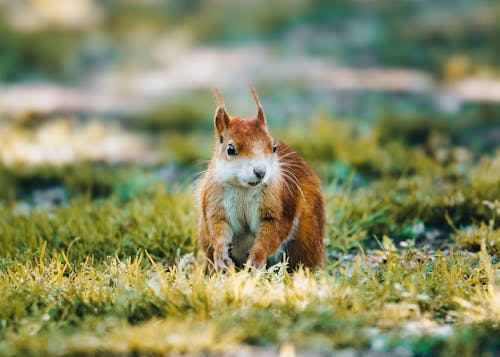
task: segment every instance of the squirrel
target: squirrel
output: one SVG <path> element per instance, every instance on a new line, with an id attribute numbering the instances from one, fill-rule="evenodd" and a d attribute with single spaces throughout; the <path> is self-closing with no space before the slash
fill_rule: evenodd
<path id="1" fill-rule="evenodd" d="M 250 90 L 257 107 L 257 115 L 252 119 L 246 119 L 236 116 L 232 117 L 228 114 L 221 94 L 217 88 L 214 94 L 218 103 L 215 113 L 214 121 L 216 140 L 212 157 L 198 184 L 198 201 L 201 212 L 198 230 L 199 246 L 216 270 L 235 264 L 238 268 L 247 265 L 260 269 L 280 261 L 284 253 L 288 261 L 288 269 L 293 270 L 300 265 L 310 268 L 318 267 L 324 260 L 324 208 L 320 180 L 314 172 L 298 154 L 282 142 L 275 139 L 269 133 L 265 115 L 255 89 L 250 86 Z"/>

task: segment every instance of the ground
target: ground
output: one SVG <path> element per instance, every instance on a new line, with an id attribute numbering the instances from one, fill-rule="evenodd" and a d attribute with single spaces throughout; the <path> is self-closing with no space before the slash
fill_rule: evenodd
<path id="1" fill-rule="evenodd" d="M 408 126 L 377 125 L 361 135 L 356 123 L 320 116 L 299 129 L 275 128 L 280 137 L 301 152 L 322 177 L 327 219 L 326 227 L 327 263 L 316 271 L 299 270 L 289 275 L 283 263 L 264 271 L 225 271 L 209 276 L 197 259 L 196 232 L 197 212 L 192 189 L 196 178 L 193 166 L 170 163 L 156 165 L 87 163 L 58 166 L 12 167 L 3 165 L 0 184 L 4 195 L 0 209 L 1 268 L 0 327 L 0 348 L 4 355 L 30 355 L 107 354 L 116 355 L 176 353 L 226 355 L 242 351 L 275 354 L 281 349 L 319 356 L 336 351 L 369 355 L 388 353 L 413 355 L 498 353 L 499 349 L 500 294 L 498 270 L 500 195 L 500 151 L 475 151 L 456 144 L 464 135 L 444 127 L 429 130 L 416 143 L 407 141 L 416 137 L 411 119 Z M 31 126 L 23 135 L 37 133 Z M 314 140 L 296 132 L 307 132 Z"/>

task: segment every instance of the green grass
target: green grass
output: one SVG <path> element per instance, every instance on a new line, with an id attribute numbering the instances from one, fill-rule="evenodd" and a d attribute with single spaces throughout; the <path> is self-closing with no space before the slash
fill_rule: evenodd
<path id="1" fill-rule="evenodd" d="M 281 263 L 265 271 L 227 271 L 209 276 L 199 258 L 196 243 L 197 214 L 189 163 L 199 162 L 210 143 L 211 132 L 185 133 L 180 142 L 170 140 L 176 129 L 168 128 L 168 139 L 156 141 L 180 170 L 186 170 L 187 183 L 179 185 L 164 180 L 158 172 L 168 166 L 145 166 L 78 163 L 63 167 L 0 167 L 0 186 L 0 350 L 2 355 L 116 355 L 181 353 L 194 354 L 237 351 L 244 345 L 258 349 L 279 345 L 292 345 L 301 350 L 328 353 L 350 347 L 362 351 L 410 351 L 416 355 L 481 355 L 499 352 L 500 316 L 499 244 L 500 150 L 488 153 L 469 151 L 467 156 L 451 154 L 461 147 L 448 140 L 449 145 L 432 147 L 436 133 L 448 131 L 433 127 L 423 140 L 409 144 L 406 128 L 375 126 L 364 131 L 359 125 L 324 117 L 303 126 L 277 130 L 277 135 L 299 151 L 322 176 L 326 211 L 327 264 L 316 272 L 300 270 L 290 275 Z M 36 191 L 62 187 L 67 199 L 42 209 L 34 198 Z M 437 151 L 445 149 L 450 153 L 445 161 Z M 308 141 L 304 132 L 316 139 Z"/>
<path id="2" fill-rule="evenodd" d="M 245 343 L 261 346 L 278 343 L 292 342 L 300 348 L 370 348 L 377 338 L 387 342 L 380 348 L 391 349 L 389 334 L 402 334 L 411 323 L 422 327 L 417 336 L 432 332 L 435 327 L 451 321 L 460 329 L 469 328 L 472 321 L 478 329 L 485 323 L 499 323 L 498 300 L 500 292 L 492 286 L 494 282 L 493 271 L 497 269 L 486 254 L 420 255 L 417 260 L 415 249 L 404 252 L 385 252 L 385 261 L 372 268 L 361 251 L 352 262 L 333 264 L 315 274 L 301 270 L 290 276 L 280 265 L 266 272 L 231 271 L 210 276 L 188 256 L 169 268 L 143 254 L 123 260 L 111 257 L 102 262 L 90 259 L 75 265 L 62 252 L 49 255 L 43 250 L 37 258 L 26 262 L 11 262 L 3 270 L 1 281 L 3 293 L 0 302 L 2 329 L 0 347 L 5 354 L 27 354 L 118 353 L 127 354 L 137 351 L 144 353 L 198 353 L 203 351 L 218 352 Z"/>

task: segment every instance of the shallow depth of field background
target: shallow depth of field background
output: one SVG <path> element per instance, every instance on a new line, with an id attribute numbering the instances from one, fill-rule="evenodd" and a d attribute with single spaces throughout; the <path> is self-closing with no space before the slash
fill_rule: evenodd
<path id="1" fill-rule="evenodd" d="M 499 353 L 500 294 L 498 259 L 500 245 L 500 4 L 488 1 L 348 2 L 298 1 L 184 1 L 0 0 L 0 292 L 0 354 L 45 354 L 216 353 L 283 354 L 327 355 L 334 351 L 417 355 L 466 353 L 471 355 Z M 230 114 L 252 117 L 256 111 L 248 86 L 256 86 L 273 135 L 294 147 L 311 165 L 322 179 L 326 205 L 327 264 L 318 272 L 287 275 L 282 268 L 259 274 L 235 271 L 207 278 L 195 261 L 197 213 L 192 193 L 194 182 L 210 158 L 213 145 L 214 87 L 220 87 Z"/>
<path id="2" fill-rule="evenodd" d="M 498 142 L 498 109 L 496 104 L 500 99 L 499 63 L 500 51 L 495 40 L 500 30 L 496 20 L 500 6 L 483 2 L 421 2 L 410 4 L 340 2 L 335 7 L 321 2 L 293 1 L 285 3 L 204 1 L 70 1 L 7 1 L 1 1 L 0 68 L 1 163 L 7 166 L 60 166 L 84 162 L 135 163 L 162 165 L 176 170 L 209 158 L 214 101 L 212 97 L 213 87 L 221 88 L 231 113 L 252 117 L 255 109 L 247 89 L 251 83 L 258 89 L 271 124 L 279 132 L 293 129 L 295 125 L 312 125 L 321 117 L 338 120 L 357 127 L 355 136 L 364 136 L 376 125 L 380 125 L 384 141 L 402 137 L 407 145 L 445 146 L 456 145 L 467 157 L 494 150 Z M 333 152 L 327 161 L 352 168 L 353 163 Z M 315 134 L 300 130 L 301 141 L 312 146 L 319 140 Z M 321 159 L 322 152 L 311 153 L 309 159 Z M 447 154 L 435 153 L 443 160 Z"/>

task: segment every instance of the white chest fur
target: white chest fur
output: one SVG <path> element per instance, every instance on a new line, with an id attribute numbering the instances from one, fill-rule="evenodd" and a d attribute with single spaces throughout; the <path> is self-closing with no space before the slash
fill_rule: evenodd
<path id="1" fill-rule="evenodd" d="M 238 235 L 242 234 L 251 233 L 255 234 L 258 228 L 259 222 L 259 209 L 262 195 L 262 191 L 258 188 L 247 188 L 229 187 L 224 194 L 224 207 L 231 227 L 234 235 Z"/>
<path id="2" fill-rule="evenodd" d="M 262 191 L 258 188 L 237 188 L 231 187 L 226 190 L 224 196 L 224 205 L 232 232 L 232 244 L 233 248 L 231 253 L 231 257 L 236 264 L 241 265 L 246 262 L 249 252 L 254 243 L 259 224 L 259 208 L 262 197 Z"/>

